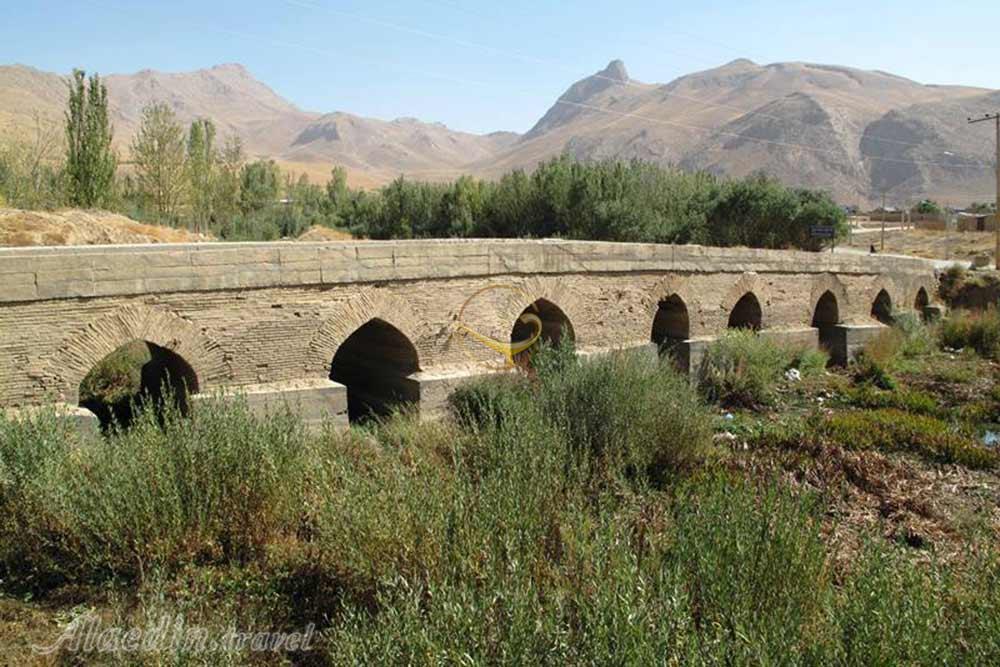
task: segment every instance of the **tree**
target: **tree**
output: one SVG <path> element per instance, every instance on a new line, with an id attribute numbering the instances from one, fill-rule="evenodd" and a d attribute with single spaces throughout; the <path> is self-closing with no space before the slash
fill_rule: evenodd
<path id="1" fill-rule="evenodd" d="M 281 188 L 279 168 L 272 160 L 259 160 L 243 166 L 240 173 L 240 206 L 245 213 L 258 212 L 275 204 Z"/>
<path id="2" fill-rule="evenodd" d="M 68 106 L 65 116 L 67 145 L 66 152 L 66 166 L 68 197 L 71 204 L 83 207 L 93 207 L 107 205 L 113 197 L 114 178 L 117 167 L 117 157 L 111 148 L 112 132 L 108 117 L 107 96 L 106 87 L 97 74 L 91 76 L 88 84 L 84 70 L 74 70 L 69 92 Z"/>
<path id="3" fill-rule="evenodd" d="M 188 135 L 187 146 L 187 167 L 191 198 L 191 215 L 196 231 L 203 231 L 215 215 L 217 170 L 218 157 L 214 146 L 215 136 L 215 127 L 209 119 L 199 119 L 191 123 Z"/>
<path id="4" fill-rule="evenodd" d="M 21 141 L 12 140 L 6 144 L 0 144 L 0 194 L 10 206 L 27 209 L 53 208 L 63 204 L 65 189 L 62 181 L 63 169 L 59 158 L 62 129 L 58 124 L 43 120 L 36 113 L 34 133 Z"/>
<path id="5" fill-rule="evenodd" d="M 217 157 L 218 165 L 214 194 L 215 199 L 213 208 L 218 218 L 224 220 L 225 224 L 238 213 L 240 206 L 240 178 L 245 159 L 242 142 L 238 136 L 232 135 L 227 137 Z"/>
<path id="6" fill-rule="evenodd" d="M 165 103 L 157 103 L 146 107 L 143 111 L 139 129 L 132 141 L 131 152 L 137 175 L 137 187 L 143 202 L 151 207 L 160 222 L 175 222 L 186 193 L 185 143 L 183 130 L 172 110 Z"/>
<path id="7" fill-rule="evenodd" d="M 941 208 L 934 200 L 925 199 L 920 202 L 914 207 L 913 211 L 918 214 L 927 215 L 939 215 L 943 212 Z"/>

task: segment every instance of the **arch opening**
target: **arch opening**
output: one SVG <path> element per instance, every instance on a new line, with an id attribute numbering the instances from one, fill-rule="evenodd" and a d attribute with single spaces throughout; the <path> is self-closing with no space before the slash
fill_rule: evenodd
<path id="1" fill-rule="evenodd" d="M 930 304 L 929 295 L 924 287 L 920 287 L 917 292 L 914 303 L 914 307 L 918 314 L 923 318 L 926 316 L 925 310 Z"/>
<path id="2" fill-rule="evenodd" d="M 762 311 L 759 300 L 752 292 L 746 292 L 734 306 L 729 316 L 728 327 L 732 329 L 749 329 L 753 331 L 759 331 L 762 327 Z"/>
<path id="3" fill-rule="evenodd" d="M 529 340 L 538 333 L 538 325 L 531 316 L 537 317 L 541 324 L 540 334 L 536 342 L 531 347 L 514 355 L 514 362 L 520 366 L 529 366 L 533 351 L 537 349 L 538 341 L 544 341 L 555 346 L 565 339 L 572 341 L 576 340 L 572 325 L 569 319 L 561 309 L 553 303 L 545 299 L 538 299 L 523 310 L 513 325 L 510 336 L 511 344 Z"/>
<path id="4" fill-rule="evenodd" d="M 658 347 L 660 354 L 669 354 L 680 367 L 687 368 L 687 348 L 683 344 L 690 336 L 690 321 L 688 311 L 685 303 L 678 295 L 673 294 L 659 302 L 652 326 L 651 339 Z"/>
<path id="5" fill-rule="evenodd" d="M 873 302 L 871 310 L 871 317 L 883 324 L 890 325 L 893 323 L 892 309 L 893 310 L 891 298 L 885 289 L 881 289 Z"/>
<path id="6" fill-rule="evenodd" d="M 415 347 L 403 333 L 387 322 L 377 318 L 369 321 L 357 329 L 338 347 L 331 363 L 330 379 L 347 387 L 348 421 L 352 424 L 359 424 L 374 419 L 385 417 L 394 411 L 419 403 L 419 384 L 409 376 L 419 370 L 418 354 Z"/>
<path id="7" fill-rule="evenodd" d="M 828 351 L 834 350 L 836 339 L 836 326 L 840 323 L 839 306 L 836 296 L 829 289 L 821 295 L 816 304 L 811 325 L 819 330 L 819 344 Z"/>
<path id="8" fill-rule="evenodd" d="M 79 405 L 93 412 L 98 418 L 102 431 L 107 432 L 113 428 L 127 429 L 132 425 L 141 410 L 151 409 L 155 411 L 158 419 L 162 421 L 165 410 L 172 407 L 185 416 L 189 409 L 189 396 L 199 391 L 197 376 L 190 364 L 175 352 L 146 341 L 137 339 L 122 345 L 99 361 L 82 380 L 79 389 Z"/>

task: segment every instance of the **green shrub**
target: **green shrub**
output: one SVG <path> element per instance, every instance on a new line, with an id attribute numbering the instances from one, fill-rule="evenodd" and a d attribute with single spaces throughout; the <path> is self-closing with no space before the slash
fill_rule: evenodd
<path id="1" fill-rule="evenodd" d="M 908 312 L 894 314 L 893 327 L 901 333 L 902 337 L 899 353 L 905 357 L 916 357 L 928 354 L 936 349 L 936 338 L 932 328 L 925 323 L 920 314 Z"/>
<path id="2" fill-rule="evenodd" d="M 669 362 L 663 362 L 640 353 L 621 352 L 577 362 L 556 372 L 540 375 L 538 403 L 543 415 L 570 440 L 571 446 L 592 460 L 610 460 L 620 465 L 639 471 L 661 472 L 689 466 L 704 454 L 711 439 L 711 421 L 709 413 L 686 377 L 679 374 Z"/>
<path id="3" fill-rule="evenodd" d="M 5 504 L 25 504 L 39 510 L 36 516 L 19 515 L 16 529 L 36 538 L 27 557 L 37 559 L 36 566 L 88 578 L 112 575 L 143 578 L 151 569 L 172 567 L 189 562 L 246 562 L 260 557 L 268 544 L 296 529 L 310 450 L 300 422 L 287 413 L 256 418 L 241 401 L 221 403 L 206 401 L 187 419 L 169 408 L 160 423 L 153 411 L 144 411 L 130 430 L 82 440 L 72 436 L 46 447 L 31 484 L 4 485 Z M 5 428 L 4 451 L 22 452 L 57 433 L 44 418 Z M 27 469 L 24 456 L 15 454 L 18 468 Z"/>
<path id="4" fill-rule="evenodd" d="M 828 353 L 821 349 L 805 347 L 793 352 L 789 367 L 798 369 L 804 377 L 814 376 L 823 373 L 829 365 L 830 357 Z"/>
<path id="5" fill-rule="evenodd" d="M 995 307 L 981 312 L 975 312 L 963 310 L 954 311 L 941 325 L 940 330 L 941 345 L 955 349 L 972 348 L 983 357 L 997 359 L 1000 355 L 1000 312 Z"/>
<path id="6" fill-rule="evenodd" d="M 997 453 L 981 445 L 976 441 L 953 430 L 948 423 L 930 416 L 913 414 L 896 409 L 880 409 L 876 410 L 835 413 L 822 422 L 820 426 L 821 433 L 847 448 L 864 449 L 879 449 L 887 451 L 908 451 L 929 460 L 944 463 L 958 463 L 971 468 L 991 469 L 996 467 L 998 460 Z"/>
<path id="7" fill-rule="evenodd" d="M 782 379 L 782 375 L 792 360 L 792 355 L 767 338 L 746 330 L 729 330 L 709 346 L 698 370 L 698 386 L 707 399 L 727 405 L 754 407 L 769 405 L 773 402 L 775 389 Z"/>

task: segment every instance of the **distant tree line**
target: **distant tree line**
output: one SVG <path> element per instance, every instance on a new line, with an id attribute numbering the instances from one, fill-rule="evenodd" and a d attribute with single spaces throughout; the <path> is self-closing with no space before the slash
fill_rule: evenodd
<path id="1" fill-rule="evenodd" d="M 543 237 L 664 243 L 699 243 L 707 245 L 818 249 L 823 241 L 810 235 L 812 226 L 831 226 L 841 235 L 846 233 L 845 214 L 825 192 L 790 188 L 761 174 L 733 181 L 702 172 L 692 173 L 639 161 L 578 162 L 566 156 L 544 162 L 534 172 L 514 171 L 494 182 L 462 177 L 450 183 L 428 183 L 399 178 L 375 191 L 349 189 L 344 169 L 335 167 L 325 187 L 310 183 L 305 175 L 284 174 L 272 160 L 248 160 L 238 137 L 220 141 L 212 121 L 200 118 L 184 129 L 169 106 L 159 103 L 145 108 L 125 161 L 113 151 L 105 85 L 99 78 L 75 71 L 71 83 L 61 160 L 56 135 L 39 121 L 34 140 L 0 150 L 0 203 L 20 208 L 97 207 L 124 213 L 140 220 L 188 228 L 233 240 L 267 240 L 297 236 L 315 224 L 345 230 L 359 237 L 378 239 L 450 237 Z"/>

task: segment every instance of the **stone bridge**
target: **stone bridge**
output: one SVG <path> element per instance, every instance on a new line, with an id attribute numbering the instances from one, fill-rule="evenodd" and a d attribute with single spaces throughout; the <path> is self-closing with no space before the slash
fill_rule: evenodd
<path id="1" fill-rule="evenodd" d="M 937 287 L 932 265 L 918 259 L 708 247 L 545 240 L 431 240 L 374 242 L 209 244 L 0 249 L 0 409 L 20 409 L 49 404 L 63 405 L 79 416 L 91 413 L 78 409 L 80 382 L 104 357 L 131 341 L 145 341 L 157 366 L 193 394 L 241 393 L 257 408 L 291 401 L 307 420 L 353 419 L 403 403 L 415 403 L 425 415 L 439 410 L 449 391 L 464 379 L 504 369 L 505 358 L 467 331 L 505 342 L 532 336 L 534 325 L 519 320 L 526 311 L 540 318 L 543 339 L 571 336 L 581 354 L 636 347 L 670 349 L 681 366 L 694 369 L 706 345 L 729 327 L 749 327 L 793 345 L 825 345 L 841 363 L 897 311 L 932 309 Z"/>

